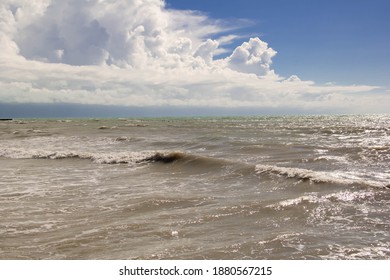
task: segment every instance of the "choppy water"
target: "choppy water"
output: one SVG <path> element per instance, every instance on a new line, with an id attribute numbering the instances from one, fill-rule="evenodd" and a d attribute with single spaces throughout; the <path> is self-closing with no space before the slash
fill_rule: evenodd
<path id="1" fill-rule="evenodd" d="M 17 120 L 0 122 L 0 259 L 390 259 L 390 115 L 377 116 L 211 118 L 161 119 L 56 120 Z"/>

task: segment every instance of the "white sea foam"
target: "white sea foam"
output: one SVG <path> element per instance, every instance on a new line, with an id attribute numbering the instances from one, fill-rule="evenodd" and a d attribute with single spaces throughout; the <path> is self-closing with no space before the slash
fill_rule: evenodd
<path id="1" fill-rule="evenodd" d="M 342 191 L 321 196 L 316 193 L 311 193 L 295 198 L 288 199 L 280 201 L 277 203 L 268 205 L 267 208 L 272 208 L 278 210 L 299 205 L 306 204 L 323 204 L 335 202 L 349 203 L 353 203 L 365 201 L 369 200 L 373 198 L 375 193 L 370 190 L 354 191 L 345 190 L 347 191 Z"/>
<path id="2" fill-rule="evenodd" d="M 308 204 L 318 203 L 322 201 L 324 199 L 313 194 L 309 194 L 307 195 L 302 196 L 295 198 L 289 199 L 281 201 L 275 204 L 268 205 L 267 208 L 272 208 L 278 210 L 280 210 L 284 208 L 291 207 L 299 205 L 303 203 L 310 203 Z"/>
<path id="3" fill-rule="evenodd" d="M 361 176 L 355 172 L 337 171 L 316 171 L 300 168 L 282 167 L 271 165 L 256 164 L 256 171 L 260 174 L 264 173 L 269 174 L 274 174 L 291 178 L 295 178 L 303 180 L 308 180 L 315 183 L 329 183 L 347 185 L 365 185 L 369 186 L 382 188 L 386 188 L 390 187 L 389 181 L 385 181 L 379 180 L 381 178 L 376 178 L 371 180 Z"/>
<path id="4" fill-rule="evenodd" d="M 87 159 L 91 160 L 96 163 L 105 164 L 133 163 L 137 163 L 142 161 L 147 158 L 151 157 L 157 153 L 154 151 L 130 152 L 98 152 L 94 153 L 90 152 L 84 152 L 68 150 L 59 151 L 47 150 L 33 149 L 11 148 L 8 148 L 0 150 L 0 157 L 10 158 L 17 159 L 70 159 L 72 158 Z"/>

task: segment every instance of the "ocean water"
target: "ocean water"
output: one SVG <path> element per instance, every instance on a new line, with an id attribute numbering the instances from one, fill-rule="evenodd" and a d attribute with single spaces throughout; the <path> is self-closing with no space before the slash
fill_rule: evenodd
<path id="1" fill-rule="evenodd" d="M 0 259 L 390 259 L 390 115 L 367 116 L 244 117 L 228 118 L 105 119 L 50 120 L 46 119 L 1 121 L 0 129 Z"/>

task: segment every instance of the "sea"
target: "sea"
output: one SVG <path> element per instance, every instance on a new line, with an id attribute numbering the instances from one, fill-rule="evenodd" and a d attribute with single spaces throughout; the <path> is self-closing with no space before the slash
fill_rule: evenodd
<path id="1" fill-rule="evenodd" d="M 122 259 L 235 260 L 291 260 L 390 259 L 390 115 L 346 115 L 342 116 L 284 116 L 161 118 L 63 119 L 17 119 L 0 122 L 0 259 L 113 260 Z"/>

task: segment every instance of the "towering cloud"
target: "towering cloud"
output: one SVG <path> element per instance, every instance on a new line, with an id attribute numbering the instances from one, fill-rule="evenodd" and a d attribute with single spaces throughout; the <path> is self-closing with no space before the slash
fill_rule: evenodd
<path id="1" fill-rule="evenodd" d="M 375 90 L 374 86 L 318 86 L 309 81 L 301 81 L 296 75 L 284 80 L 272 68 L 272 59 L 278 53 L 259 37 L 251 38 L 221 58 L 221 54 L 226 52 L 225 44 L 230 44 L 239 37 L 232 33 L 233 28 L 225 22 L 214 20 L 199 12 L 167 9 L 163 0 L 2 0 L 0 4 L 0 102 L 62 102 L 100 104 L 115 104 L 137 106 L 161 105 L 237 107 L 242 106 L 263 106 L 273 107 L 284 106 L 303 107 L 340 106 L 349 93 Z M 348 96 L 349 100 L 358 104 L 362 101 Z"/>
<path id="2" fill-rule="evenodd" d="M 209 41 L 202 42 L 205 36 L 219 32 L 222 28 L 212 24 L 206 23 L 207 19 L 201 15 L 189 12 L 181 13 L 165 9 L 164 2 L 160 0 L 131 1 L 127 0 L 108 0 L 104 1 L 96 0 L 54 0 L 50 1 L 38 0 L 32 1 L 8 1 L 2 4 L 1 10 L 5 15 L 2 30 L 18 45 L 21 55 L 27 59 L 53 63 L 61 63 L 73 65 L 115 65 L 121 67 L 133 67 L 138 68 L 150 64 L 169 65 L 178 58 L 186 60 L 201 45 L 197 52 L 197 56 L 204 57 L 209 63 L 211 59 L 210 52 L 205 54 L 206 45 Z M 31 15 L 26 15 L 30 9 L 34 9 Z"/>

